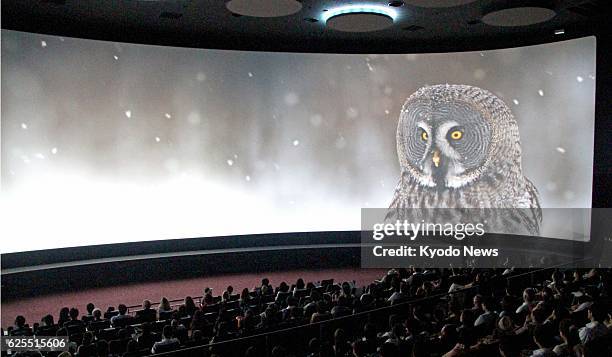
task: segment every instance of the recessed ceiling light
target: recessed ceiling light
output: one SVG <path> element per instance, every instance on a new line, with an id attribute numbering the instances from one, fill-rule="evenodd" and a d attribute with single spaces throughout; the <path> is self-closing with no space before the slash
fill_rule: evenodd
<path id="1" fill-rule="evenodd" d="M 287 16 L 296 13 L 302 9 L 302 2 L 295 0 L 232 0 L 226 3 L 226 8 L 234 14 L 237 14 L 245 16 L 258 17 L 276 17 Z"/>
<path id="2" fill-rule="evenodd" d="M 429 8 L 440 8 L 453 7 L 468 4 L 473 2 L 476 0 L 404 0 L 407 4 L 420 7 Z"/>
<path id="3" fill-rule="evenodd" d="M 490 12 L 485 15 L 481 20 L 488 25 L 494 26 L 505 27 L 526 26 L 544 22 L 549 20 L 555 17 L 556 13 L 554 10 L 542 7 L 513 7 Z"/>
<path id="4" fill-rule="evenodd" d="M 322 13 L 322 19 L 329 28 L 339 31 L 348 32 L 369 32 L 381 30 L 392 26 L 398 15 L 397 11 L 393 7 L 371 4 L 361 4 L 359 5 L 349 5 L 332 8 Z"/>
<path id="5" fill-rule="evenodd" d="M 351 5 L 341 6 L 329 9 L 322 14 L 322 19 L 325 23 L 331 18 L 341 15 L 350 14 L 372 14 L 385 16 L 395 20 L 398 14 L 396 10 L 390 7 L 386 6 L 370 4 L 364 4 L 360 5 Z"/>
<path id="6" fill-rule="evenodd" d="M 562 35 L 566 32 L 565 31 L 564 29 L 558 29 L 554 31 L 554 34 L 557 35 Z"/>

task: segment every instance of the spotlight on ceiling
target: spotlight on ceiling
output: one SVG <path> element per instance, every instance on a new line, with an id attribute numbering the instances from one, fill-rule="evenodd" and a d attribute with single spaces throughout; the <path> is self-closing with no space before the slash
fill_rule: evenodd
<path id="1" fill-rule="evenodd" d="M 398 17 L 398 13 L 395 8 L 387 6 L 368 4 L 362 4 L 358 5 L 349 5 L 332 8 L 322 13 L 322 20 L 329 28 L 340 31 L 347 32 L 368 32 L 381 30 L 389 27 L 393 25 L 394 20 Z"/>

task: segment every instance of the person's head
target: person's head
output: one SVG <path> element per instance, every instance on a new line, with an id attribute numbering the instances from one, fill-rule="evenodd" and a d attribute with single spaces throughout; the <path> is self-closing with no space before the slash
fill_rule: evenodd
<path id="1" fill-rule="evenodd" d="M 482 300 L 482 307 L 484 311 L 490 312 L 494 310 L 494 303 L 495 305 L 494 299 L 488 297 Z"/>
<path id="2" fill-rule="evenodd" d="M 334 335 L 334 344 L 336 345 L 340 345 L 344 343 L 346 343 L 346 334 L 344 330 L 340 328 L 339 328 L 335 330 Z"/>
<path id="3" fill-rule="evenodd" d="M 298 278 L 296 282 L 296 288 L 301 290 L 305 288 L 305 283 L 303 279 L 302 278 Z"/>
<path id="4" fill-rule="evenodd" d="M 440 332 L 440 338 L 447 341 L 456 342 L 457 336 L 457 330 L 455 325 L 449 324 L 445 324 L 442 328 Z"/>
<path id="5" fill-rule="evenodd" d="M 476 308 L 482 308 L 482 303 L 483 299 L 482 295 L 478 294 L 476 294 L 473 298 L 473 307 Z"/>
<path id="6" fill-rule="evenodd" d="M 258 352 L 256 347 L 254 346 L 250 346 L 246 349 L 244 357 L 256 357 L 258 356 Z"/>
<path id="7" fill-rule="evenodd" d="M 150 309 L 151 307 L 151 301 L 149 300 L 144 300 L 142 304 L 142 308 L 146 310 Z"/>
<path id="8" fill-rule="evenodd" d="M 562 282 L 563 278 L 563 273 L 557 269 L 555 269 L 551 276 L 551 280 L 556 283 L 558 283 Z"/>
<path id="9" fill-rule="evenodd" d="M 25 326 L 26 320 L 24 316 L 20 315 L 18 315 L 15 319 L 14 323 L 17 328 L 22 328 Z"/>
<path id="10" fill-rule="evenodd" d="M 69 317 L 73 320 L 77 320 L 79 316 L 79 310 L 76 308 L 74 307 L 69 310 Z"/>
<path id="11" fill-rule="evenodd" d="M 187 308 L 190 309 L 195 307 L 195 304 L 193 298 L 190 296 L 186 296 L 184 300 L 184 303 Z"/>
<path id="12" fill-rule="evenodd" d="M 125 304 L 122 304 L 118 305 L 118 310 L 120 315 L 125 315 L 127 313 L 127 309 L 128 310 L 126 305 Z"/>
<path id="13" fill-rule="evenodd" d="M 171 310 L 170 304 L 168 299 L 166 297 L 162 297 L 160 301 L 160 310 L 168 311 Z"/>
<path id="14" fill-rule="evenodd" d="M 97 320 L 101 319 L 102 315 L 102 311 L 98 308 L 95 308 L 92 313 L 95 319 Z"/>
<path id="15" fill-rule="evenodd" d="M 65 320 L 69 319 L 69 313 L 70 309 L 67 307 L 63 307 L 60 311 L 59 316 L 60 320 Z"/>
<path id="16" fill-rule="evenodd" d="M 588 309 L 588 316 L 591 321 L 596 321 L 602 323 L 607 319 L 607 313 L 603 305 L 599 303 L 596 302 L 591 305 Z"/>
<path id="17" fill-rule="evenodd" d="M 250 295 L 249 292 L 248 288 L 244 288 L 241 293 L 240 298 L 241 300 L 245 301 L 249 300 Z"/>
<path id="18" fill-rule="evenodd" d="M 209 293 L 204 296 L 204 304 L 207 305 L 212 305 L 214 303 L 214 299 L 211 293 Z"/>
<path id="19" fill-rule="evenodd" d="M 88 331 L 83 334 L 82 343 L 80 344 L 84 345 L 88 345 L 92 343 L 94 338 L 94 336 L 92 332 L 90 331 Z"/>
<path id="20" fill-rule="evenodd" d="M 508 316 L 507 315 L 500 318 L 497 324 L 498 329 L 502 331 L 503 332 L 511 332 L 514 326 L 512 319 Z"/>
<path id="21" fill-rule="evenodd" d="M 53 326 L 54 324 L 54 319 L 52 315 L 48 314 L 42 318 L 41 321 L 44 327 L 45 326 Z"/>
<path id="22" fill-rule="evenodd" d="M 536 292 L 535 289 L 531 288 L 526 288 L 523 292 L 523 298 L 524 302 L 530 303 L 535 301 Z"/>
<path id="23" fill-rule="evenodd" d="M 173 332 L 172 326 L 168 325 L 166 325 L 165 327 L 164 325 L 162 332 L 162 336 L 164 339 L 168 339 L 172 338 Z"/>
<path id="24" fill-rule="evenodd" d="M 92 315 L 94 308 L 95 310 L 95 305 L 91 302 L 86 305 L 86 310 L 88 314 L 88 315 Z"/>
<path id="25" fill-rule="evenodd" d="M 203 334 L 201 330 L 194 330 L 192 333 L 192 339 L 195 341 L 201 341 L 203 338 Z"/>
<path id="26" fill-rule="evenodd" d="M 310 340 L 308 344 L 309 351 L 314 354 L 318 353 L 320 349 L 320 342 L 318 338 L 315 337 L 311 339 Z"/>
<path id="27" fill-rule="evenodd" d="M 270 282 L 268 278 L 263 278 L 261 281 L 261 285 L 262 287 L 267 286 L 271 283 Z"/>

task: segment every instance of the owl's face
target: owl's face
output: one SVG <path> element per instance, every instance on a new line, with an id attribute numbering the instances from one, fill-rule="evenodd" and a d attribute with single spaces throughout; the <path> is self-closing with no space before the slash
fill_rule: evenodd
<path id="1" fill-rule="evenodd" d="M 421 185 L 439 188 L 457 188 L 465 186 L 479 177 L 488 156 L 491 139 L 491 128 L 487 120 L 480 111 L 471 104 L 460 100 L 434 102 L 430 101 L 415 101 L 405 106 L 400 117 L 398 132 L 400 154 L 405 158 L 404 165 L 409 165 L 409 171 Z"/>

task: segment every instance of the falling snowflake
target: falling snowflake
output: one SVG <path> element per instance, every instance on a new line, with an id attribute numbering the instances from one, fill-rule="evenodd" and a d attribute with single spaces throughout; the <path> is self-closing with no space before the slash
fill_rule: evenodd
<path id="1" fill-rule="evenodd" d="M 353 107 L 349 107 L 348 109 L 347 107 L 346 113 L 347 117 L 351 119 L 358 117 L 359 113 L 357 109 Z"/>
<path id="2" fill-rule="evenodd" d="M 519 105 L 519 101 L 517 99 L 513 99 L 513 103 L 516 105 Z"/>
<path id="3" fill-rule="evenodd" d="M 253 73 L 252 72 L 248 72 L 248 76 L 251 77 L 253 77 Z"/>
<path id="4" fill-rule="evenodd" d="M 584 78 L 581 76 L 577 76 L 576 78 L 577 82 L 581 83 L 582 81 L 583 83 Z"/>
<path id="5" fill-rule="evenodd" d="M 45 159 L 45 156 L 41 153 L 37 153 L 36 152 L 35 157 L 42 160 L 43 159 Z"/>
<path id="6" fill-rule="evenodd" d="M 285 104 L 289 106 L 293 106 L 299 103 L 299 97 L 296 93 L 290 92 L 285 95 L 284 100 Z"/>
<path id="7" fill-rule="evenodd" d="M 310 117 L 310 122 L 313 126 L 317 127 L 321 125 L 323 119 L 321 115 L 319 114 L 315 114 Z"/>
<path id="8" fill-rule="evenodd" d="M 485 78 L 486 74 L 486 72 L 482 69 L 476 69 L 473 74 L 474 78 L 478 80 L 481 80 Z"/>
<path id="9" fill-rule="evenodd" d="M 206 80 L 206 75 L 202 72 L 198 72 L 196 75 L 196 77 L 197 81 L 202 82 Z"/>
<path id="10" fill-rule="evenodd" d="M 336 140 L 335 143 L 336 148 L 338 149 L 342 149 L 346 146 L 346 142 L 345 138 L 341 135 L 339 135 Z"/>
<path id="11" fill-rule="evenodd" d="M 28 125 L 25 123 L 21 123 L 21 127 L 23 130 L 27 130 L 28 129 Z"/>
<path id="12" fill-rule="evenodd" d="M 44 41 L 41 41 L 41 47 L 45 48 L 47 45 L 46 41 L 42 40 Z"/>
<path id="13" fill-rule="evenodd" d="M 373 72 L 374 71 L 374 67 L 371 65 L 369 61 L 367 62 L 366 63 L 369 71 Z"/>
<path id="14" fill-rule="evenodd" d="M 562 154 L 566 153 L 566 152 L 565 148 L 561 147 L 557 147 L 556 150 L 558 152 Z"/>
<path id="15" fill-rule="evenodd" d="M 588 77 L 592 80 L 596 79 L 594 78 L 596 77 L 592 74 L 591 73 Z"/>
<path id="16" fill-rule="evenodd" d="M 171 114 L 167 113 L 164 114 L 165 118 L 170 119 L 172 118 Z"/>
<path id="17" fill-rule="evenodd" d="M 544 96 L 544 92 L 541 88 L 539 91 L 538 89 L 538 93 L 540 96 Z"/>
<path id="18" fill-rule="evenodd" d="M 292 144 L 297 147 L 300 143 L 299 140 L 295 139 L 296 140 L 293 140 Z"/>
<path id="19" fill-rule="evenodd" d="M 117 60 L 120 58 L 116 55 L 115 55 L 112 57 L 116 60 Z"/>
<path id="20" fill-rule="evenodd" d="M 226 161 L 228 166 L 233 166 L 234 162 L 233 160 L 229 159 Z"/>
<path id="21" fill-rule="evenodd" d="M 125 111 L 125 115 L 127 118 L 131 118 L 132 114 L 131 110 L 127 110 Z"/>
<path id="22" fill-rule="evenodd" d="M 155 139 L 156 142 L 160 142 L 161 140 L 161 138 L 156 136 Z"/>
<path id="23" fill-rule="evenodd" d="M 239 155 L 235 154 L 233 155 L 234 159 L 237 159 L 239 157 L 237 156 Z"/>
<path id="24" fill-rule="evenodd" d="M 199 113 L 194 111 L 195 112 L 191 112 L 188 116 L 187 119 L 190 124 L 196 125 L 200 123 L 201 122 L 201 118 Z"/>
<path id="25" fill-rule="evenodd" d="M 387 115 L 391 114 L 389 113 L 391 112 L 387 109 L 383 112 Z"/>
<path id="26" fill-rule="evenodd" d="M 53 155 L 57 154 L 58 150 L 57 147 L 53 147 L 51 150 L 51 152 Z"/>
<path id="27" fill-rule="evenodd" d="M 245 179 L 248 183 L 251 179 L 252 178 L 248 175 L 247 176 L 246 174 Z"/>

